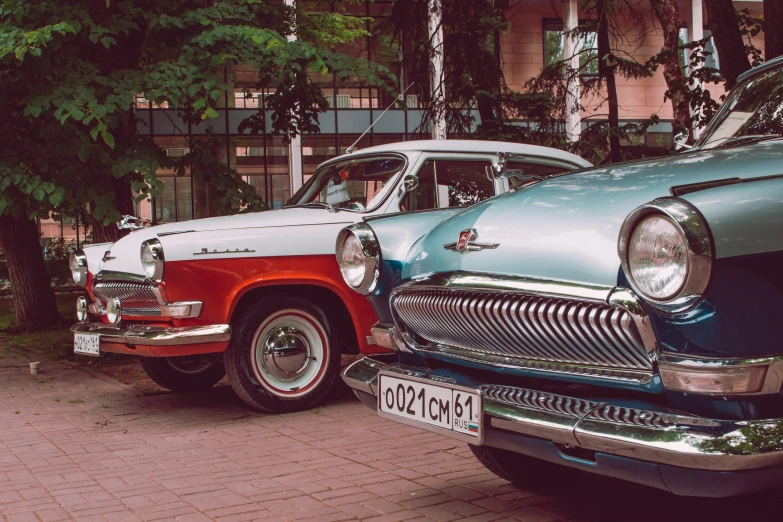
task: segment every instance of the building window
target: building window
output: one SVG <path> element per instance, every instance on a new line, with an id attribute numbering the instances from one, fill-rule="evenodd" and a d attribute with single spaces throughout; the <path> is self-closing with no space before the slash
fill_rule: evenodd
<path id="1" fill-rule="evenodd" d="M 704 67 L 715 69 L 717 71 L 715 74 L 716 78 L 720 78 L 720 63 L 718 54 L 711 31 L 705 27 L 703 32 L 704 38 L 708 39 L 704 47 L 705 53 L 710 53 L 709 55 L 705 54 Z M 683 70 L 683 73 L 687 76 L 690 66 L 688 55 L 688 51 L 682 47 L 690 41 L 687 25 L 684 23 L 679 32 L 679 57 L 680 65 Z"/>
<path id="2" fill-rule="evenodd" d="M 562 20 L 544 20 L 543 34 L 544 36 L 544 65 L 547 67 L 563 62 L 564 58 L 565 42 L 566 35 L 564 33 L 563 24 Z M 577 53 L 579 53 L 580 67 L 580 75 L 598 75 L 597 38 L 597 33 L 594 31 L 581 31 L 578 37 L 577 44 Z M 586 22 L 580 21 L 580 26 Z"/>

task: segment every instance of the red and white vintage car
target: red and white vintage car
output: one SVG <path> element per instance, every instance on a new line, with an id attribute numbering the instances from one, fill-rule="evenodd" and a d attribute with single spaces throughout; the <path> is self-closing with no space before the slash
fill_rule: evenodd
<path id="1" fill-rule="evenodd" d="M 226 375 L 237 394 L 251 406 L 264 411 L 284 412 L 311 408 L 325 397 L 339 374 L 341 354 L 372 353 L 382 350 L 366 338 L 377 317 L 367 298 L 347 288 L 334 256 L 335 240 L 341 228 L 373 216 L 410 211 L 449 209 L 468 205 L 509 189 L 509 181 L 490 175 L 500 153 L 511 154 L 525 170 L 548 172 L 578 169 L 590 164 L 577 156 L 551 148 L 494 142 L 454 141 L 413 141 L 379 146 L 344 155 L 323 163 L 283 209 L 166 224 L 137 230 L 115 243 L 89 245 L 71 255 L 71 267 L 75 282 L 85 287 L 90 299 L 80 297 L 76 305 L 80 322 L 73 326 L 75 353 L 97 356 L 106 352 L 138 355 L 149 377 L 163 387 L 176 391 L 193 391 L 213 386 Z"/>

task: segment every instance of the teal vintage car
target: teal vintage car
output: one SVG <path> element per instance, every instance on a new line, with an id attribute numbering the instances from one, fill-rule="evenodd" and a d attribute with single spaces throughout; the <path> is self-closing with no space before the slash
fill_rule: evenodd
<path id="1" fill-rule="evenodd" d="M 342 377 L 360 398 L 383 417 L 465 441 L 485 467 L 520 486 L 563 478 L 561 465 L 603 474 L 690 496 L 731 496 L 783 484 L 783 215 L 783 59 L 776 59 L 744 74 L 693 148 L 670 157 L 614 165 L 551 176 L 498 167 L 495 174 L 516 177 L 518 189 L 455 213 L 426 213 L 378 219 L 344 228 L 337 242 L 337 258 L 347 282 L 357 291 L 368 295 L 381 321 L 371 331 L 376 343 L 393 348 L 394 354 L 365 357 L 345 369 Z"/>

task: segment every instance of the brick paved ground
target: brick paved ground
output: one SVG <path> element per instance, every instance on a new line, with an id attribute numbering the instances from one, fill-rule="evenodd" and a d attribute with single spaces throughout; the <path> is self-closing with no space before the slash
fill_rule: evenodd
<path id="1" fill-rule="evenodd" d="M 321 409 L 283 416 L 261 415 L 242 406 L 227 386 L 197 398 L 166 394 L 140 396 L 134 389 L 62 364 L 45 362 L 41 376 L 31 377 L 24 362 L 0 358 L 0 515 L 10 521 L 106 520 L 110 521 L 175 519 L 180 521 L 303 520 L 335 521 L 344 520 L 517 520 L 536 522 L 563 520 L 737 520 L 782 519 L 775 494 L 728 501 L 695 501 L 673 497 L 662 492 L 592 476 L 578 476 L 576 483 L 524 492 L 484 470 L 464 444 L 379 419 L 342 388 L 331 403 Z"/>

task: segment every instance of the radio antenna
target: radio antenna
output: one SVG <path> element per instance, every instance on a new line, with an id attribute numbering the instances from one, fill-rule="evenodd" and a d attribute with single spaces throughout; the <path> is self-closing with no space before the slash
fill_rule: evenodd
<path id="1" fill-rule="evenodd" d="M 388 107 L 384 110 L 382 114 L 378 116 L 364 132 L 360 136 L 351 146 L 346 149 L 346 154 L 352 153 L 358 143 L 386 113 L 392 106 L 398 102 L 407 91 L 415 82 L 413 82 L 407 86 Z"/>

